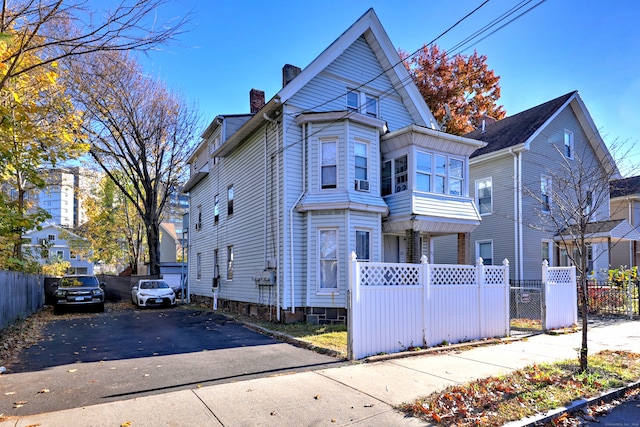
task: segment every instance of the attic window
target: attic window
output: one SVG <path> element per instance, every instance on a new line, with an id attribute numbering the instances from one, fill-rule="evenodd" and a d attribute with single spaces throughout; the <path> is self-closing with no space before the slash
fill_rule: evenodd
<path id="1" fill-rule="evenodd" d="M 574 137 L 573 132 L 566 130 L 564 132 L 564 156 L 569 159 L 573 159 L 574 145 Z"/>
<path id="2" fill-rule="evenodd" d="M 347 92 L 347 100 L 346 98 L 347 109 L 354 111 L 358 111 L 359 109 L 359 93 L 355 91 L 351 91 Z"/>

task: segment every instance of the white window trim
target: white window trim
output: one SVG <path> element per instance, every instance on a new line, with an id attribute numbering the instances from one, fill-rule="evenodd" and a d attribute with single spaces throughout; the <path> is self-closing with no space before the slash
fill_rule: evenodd
<path id="1" fill-rule="evenodd" d="M 416 186 L 418 170 L 417 169 L 417 156 L 418 152 L 431 155 L 431 188 L 427 193 L 440 194 L 446 196 L 463 197 L 467 197 L 468 173 L 468 164 L 465 158 L 441 152 L 420 149 L 415 152 L 412 163 L 414 171 L 412 175 L 414 182 L 411 187 L 416 191 L 426 192 L 423 190 L 417 190 Z M 450 164 L 453 159 L 462 163 L 462 178 L 453 177 L 450 172 Z M 450 194 L 451 191 L 450 184 L 453 179 L 461 181 L 461 195 L 456 195 Z M 444 174 L 438 173 L 436 169 L 436 160 L 438 156 L 445 158 L 445 170 Z M 444 192 L 442 193 L 435 191 L 436 181 L 436 177 L 444 177 Z"/>
<path id="2" fill-rule="evenodd" d="M 494 248 L 494 244 L 492 239 L 487 239 L 483 240 L 479 240 L 475 241 L 476 259 L 480 257 L 480 245 L 483 244 L 490 243 L 491 245 L 491 256 L 492 264 L 495 264 Z M 489 265 L 485 263 L 484 265 Z"/>
<path id="3" fill-rule="evenodd" d="M 366 171 L 366 177 L 364 180 L 371 182 L 370 163 L 371 163 L 370 154 L 371 153 L 370 146 L 370 142 L 365 140 L 357 139 L 354 142 L 354 174 L 355 180 L 360 178 L 355 177 L 356 173 L 355 174 L 356 169 L 355 158 L 356 157 L 355 152 L 355 147 L 359 144 L 364 145 L 366 150 L 366 167 L 365 165 Z"/>
<path id="4" fill-rule="evenodd" d="M 564 131 L 563 138 L 562 142 L 563 154 L 567 159 L 574 159 L 574 134 L 572 131 L 565 129 Z M 568 157 L 566 154 L 566 148 L 567 146 L 565 141 L 568 135 L 569 139 L 569 146 L 570 154 Z"/>
<path id="5" fill-rule="evenodd" d="M 196 256 L 196 280 L 199 281 L 202 279 L 202 268 L 201 257 L 201 253 L 197 253 Z"/>
<path id="6" fill-rule="evenodd" d="M 367 259 L 362 259 L 358 258 L 359 261 L 371 261 L 373 251 L 372 238 L 373 232 L 371 229 L 361 228 L 356 228 L 355 230 L 354 237 L 356 237 L 356 243 L 354 249 L 355 251 L 357 248 L 357 233 L 360 232 L 364 232 L 368 233 L 369 236 L 368 241 L 368 246 L 369 258 Z"/>
<path id="7" fill-rule="evenodd" d="M 475 201 L 477 205 L 478 211 L 481 216 L 489 215 L 493 214 L 493 188 L 492 177 L 488 177 L 475 180 Z M 491 201 L 489 207 L 489 212 L 481 213 L 480 210 L 480 205 L 479 190 L 478 186 L 480 182 L 485 182 L 490 181 L 490 199 Z"/>
<path id="8" fill-rule="evenodd" d="M 317 255 L 317 278 L 316 295 L 339 295 L 340 263 L 339 229 L 334 227 L 324 227 L 322 228 L 318 228 L 317 233 L 317 241 L 316 245 Z M 322 288 L 321 285 L 321 240 L 320 236 L 323 231 L 335 231 L 336 235 L 336 284 L 336 288 Z"/>
<path id="9" fill-rule="evenodd" d="M 235 259 L 234 246 L 232 245 L 228 245 L 227 248 L 227 258 L 226 262 L 227 266 L 226 271 L 226 279 L 228 282 L 233 281 L 234 272 L 235 268 Z M 231 271 L 231 277 L 229 277 L 229 271 Z"/>
<path id="10" fill-rule="evenodd" d="M 345 96 L 345 106 L 347 110 L 360 113 L 367 116 L 376 118 L 380 118 L 380 97 L 371 93 L 366 92 L 355 89 L 347 88 L 347 93 Z M 357 106 L 349 105 L 348 98 L 350 93 L 355 93 L 357 96 Z M 373 99 L 375 102 L 375 110 L 371 112 L 369 110 L 369 103 L 367 102 L 367 98 Z"/>
<path id="11" fill-rule="evenodd" d="M 546 194 L 548 198 L 548 208 L 544 202 L 542 204 L 542 211 L 547 213 L 551 211 L 552 203 L 553 183 L 551 177 L 546 175 L 541 175 L 540 181 L 541 189 L 540 187 L 541 193 L 540 192 L 541 201 L 543 201 L 542 184 L 543 181 L 546 181 Z"/>
<path id="12" fill-rule="evenodd" d="M 550 266 L 554 266 L 553 261 L 554 263 L 554 257 L 553 259 L 554 253 L 554 243 L 552 240 L 546 239 L 542 239 L 541 242 L 541 253 L 542 251 L 542 247 L 545 243 L 549 245 L 549 254 L 548 265 Z"/>
<path id="13" fill-rule="evenodd" d="M 338 167 L 339 159 L 339 142 L 337 137 L 333 137 L 329 138 L 325 138 L 319 139 L 318 151 L 318 164 L 319 162 L 318 171 L 318 189 L 321 191 L 334 191 L 339 188 L 339 165 Z M 322 170 L 323 166 L 331 166 L 335 166 L 336 182 L 335 187 L 323 188 L 323 181 Z M 335 143 L 336 157 L 334 165 L 329 164 L 325 165 L 323 163 L 323 143 Z"/>

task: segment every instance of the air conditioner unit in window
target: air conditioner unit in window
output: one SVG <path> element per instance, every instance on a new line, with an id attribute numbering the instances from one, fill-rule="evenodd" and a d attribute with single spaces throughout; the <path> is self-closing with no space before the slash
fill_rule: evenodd
<path id="1" fill-rule="evenodd" d="M 355 190 L 359 191 L 368 192 L 370 191 L 370 184 L 368 180 L 355 179 Z"/>

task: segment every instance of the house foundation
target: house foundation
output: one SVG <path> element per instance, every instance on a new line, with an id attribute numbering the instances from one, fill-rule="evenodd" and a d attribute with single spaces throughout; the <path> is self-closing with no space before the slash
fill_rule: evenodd
<path id="1" fill-rule="evenodd" d="M 322 325 L 347 324 L 347 311 L 343 308 L 326 308 L 308 307 L 306 308 L 296 308 L 295 313 L 290 310 L 281 310 L 280 315 L 280 322 L 285 324 L 305 322 L 312 324 Z M 217 303 L 217 310 L 219 311 L 257 318 L 263 320 L 273 322 L 278 322 L 277 309 L 275 306 L 269 306 L 261 304 L 236 301 L 218 298 Z M 192 294 L 191 299 L 192 304 L 213 310 L 214 305 L 214 301 L 213 297 L 196 295 Z"/>

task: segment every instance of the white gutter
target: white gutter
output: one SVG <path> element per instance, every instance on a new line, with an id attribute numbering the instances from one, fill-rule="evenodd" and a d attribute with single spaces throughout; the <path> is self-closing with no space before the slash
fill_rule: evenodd
<path id="1" fill-rule="evenodd" d="M 302 147 L 302 192 L 292 206 L 289 212 L 290 225 L 290 249 L 291 287 L 291 310 L 292 314 L 295 314 L 295 278 L 294 255 L 294 241 L 293 218 L 293 213 L 296 206 L 298 204 L 305 194 L 306 170 L 306 153 L 307 127 L 308 125 L 305 123 L 302 130 L 303 134 Z"/>

